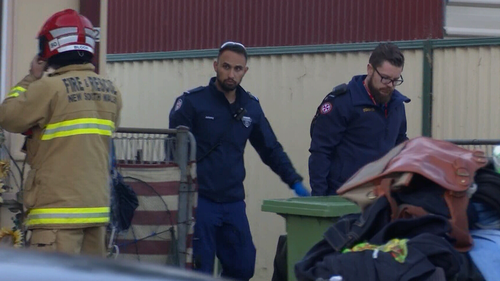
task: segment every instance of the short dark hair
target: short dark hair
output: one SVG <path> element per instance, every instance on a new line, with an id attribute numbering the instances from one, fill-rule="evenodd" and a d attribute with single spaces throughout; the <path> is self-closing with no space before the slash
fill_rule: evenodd
<path id="1" fill-rule="evenodd" d="M 373 51 L 369 59 L 369 63 L 375 68 L 376 68 L 382 65 L 384 61 L 388 61 L 392 65 L 398 67 L 404 67 L 404 56 L 400 49 L 396 45 L 392 43 L 380 43 Z"/>
<path id="2" fill-rule="evenodd" d="M 223 43 L 219 49 L 218 55 L 218 59 L 222 53 L 227 50 L 232 51 L 239 54 L 244 55 L 246 61 L 248 57 L 247 53 L 246 48 L 243 44 L 236 42 L 229 41 L 224 43 Z"/>

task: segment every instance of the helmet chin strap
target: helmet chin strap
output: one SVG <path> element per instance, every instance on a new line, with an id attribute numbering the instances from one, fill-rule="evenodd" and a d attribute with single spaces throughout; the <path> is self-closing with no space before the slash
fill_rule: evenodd
<path id="1" fill-rule="evenodd" d="M 81 57 L 85 56 L 84 55 L 84 52 L 81 51 L 77 51 L 78 55 Z"/>

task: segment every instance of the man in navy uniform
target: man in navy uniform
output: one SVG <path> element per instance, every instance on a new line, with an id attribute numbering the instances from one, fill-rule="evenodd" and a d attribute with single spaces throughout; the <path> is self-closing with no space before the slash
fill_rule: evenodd
<path id="1" fill-rule="evenodd" d="M 338 188 L 363 166 L 381 157 L 394 147 L 407 139 L 407 124 L 404 104 L 411 101 L 394 88 L 403 83 L 402 73 L 404 65 L 404 56 L 397 46 L 391 43 L 381 43 L 375 49 L 370 56 L 367 68 L 367 75 L 354 76 L 348 84 L 342 84 L 338 86 L 323 100 L 318 109 L 311 125 L 311 140 L 309 164 L 310 182 L 313 196 L 335 195 Z"/>
<path id="2" fill-rule="evenodd" d="M 302 177 L 297 173 L 270 126 L 256 97 L 245 91 L 240 84 L 247 70 L 247 50 L 241 43 L 227 42 L 220 47 L 217 59 L 213 65 L 217 76 L 210 79 L 208 86 L 202 86 L 186 92 L 176 100 L 170 114 L 170 129 L 182 125 L 189 127 L 197 142 L 197 169 L 199 192 L 193 243 L 193 251 L 194 267 L 198 270 L 209 273 L 213 271 L 215 254 L 222 264 L 222 276 L 239 280 L 249 280 L 254 273 L 256 251 L 252 239 L 245 209 L 243 181 L 245 177 L 243 153 L 248 139 L 265 163 L 299 196 L 308 196 L 309 192 L 302 183 Z"/>

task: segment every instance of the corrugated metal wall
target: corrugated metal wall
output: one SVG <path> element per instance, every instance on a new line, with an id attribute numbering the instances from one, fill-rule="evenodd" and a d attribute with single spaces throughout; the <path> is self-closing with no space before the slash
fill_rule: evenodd
<path id="1" fill-rule="evenodd" d="M 434 38 L 443 38 L 443 0 L 323 0 L 240 0 L 236 1 L 218 0 L 149 0 L 145 1 L 129 0 L 109 0 L 108 39 L 108 54 L 124 53 L 168 51 L 217 48 L 224 40 L 237 40 L 248 46 L 278 46 L 366 42 L 389 40 L 408 40 Z"/>
<path id="2" fill-rule="evenodd" d="M 309 129 L 310 121 L 322 99 L 335 85 L 349 81 L 353 75 L 365 73 L 369 52 L 355 52 L 351 53 L 334 53 L 294 55 L 253 56 L 249 58 L 249 71 L 241 84 L 259 98 L 266 114 L 279 139 L 298 171 L 308 183 Z M 115 63 L 108 63 L 108 74 L 122 90 L 124 103 L 121 127 L 131 127 L 166 128 L 168 124 L 168 115 L 176 97 L 187 89 L 207 84 L 209 79 L 213 74 L 212 59 L 173 60 Z M 284 198 L 295 196 L 260 159 L 254 149 L 249 147 L 245 154 L 247 177 L 245 183 L 247 195 L 247 210 L 257 250 L 257 260 L 255 280 L 271 280 L 272 266 L 278 236 L 285 232 L 283 219 L 277 215 L 260 212 L 262 200 L 273 198 Z M 411 98 L 412 102 L 406 105 L 409 122 L 409 134 L 411 138 L 421 134 L 422 51 L 418 50 L 404 52 L 406 59 L 404 72 L 405 82 L 399 89 Z"/>
<path id="3" fill-rule="evenodd" d="M 465 138 L 469 139 L 486 138 L 499 139 L 500 96 L 498 92 L 500 88 L 500 46 L 486 46 L 484 47 L 454 48 L 438 49 L 434 50 L 433 89 L 432 132 L 433 137 L 438 138 L 452 139 Z"/>

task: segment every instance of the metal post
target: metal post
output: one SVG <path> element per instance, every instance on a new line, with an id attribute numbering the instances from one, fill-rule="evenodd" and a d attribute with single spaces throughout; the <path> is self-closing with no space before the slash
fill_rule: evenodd
<path id="1" fill-rule="evenodd" d="M 423 82 L 422 105 L 422 136 L 432 137 L 432 90 L 433 50 L 432 41 L 428 40 L 424 42 L 423 53 Z"/>
<path id="2" fill-rule="evenodd" d="M 178 201 L 178 207 L 177 230 L 178 234 L 177 245 L 179 261 L 179 266 L 184 269 L 186 265 L 186 260 L 187 248 L 186 243 L 188 231 L 188 223 L 190 220 L 189 214 L 190 212 L 189 195 L 188 168 L 188 147 L 189 129 L 184 126 L 180 126 L 177 128 L 176 141 L 176 162 L 180 169 L 180 181 Z"/>

